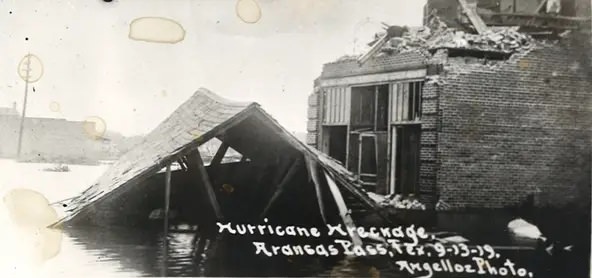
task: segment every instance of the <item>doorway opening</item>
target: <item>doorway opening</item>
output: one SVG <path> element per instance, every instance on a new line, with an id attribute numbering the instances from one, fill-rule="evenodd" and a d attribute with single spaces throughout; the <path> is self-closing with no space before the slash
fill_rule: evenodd
<path id="1" fill-rule="evenodd" d="M 391 156 L 390 191 L 392 193 L 407 195 L 408 194 L 418 194 L 420 158 L 420 143 L 421 125 L 397 125 L 392 128 L 391 140 L 392 144 Z"/>
<path id="2" fill-rule="evenodd" d="M 326 137 L 326 141 L 325 152 L 331 157 L 339 161 L 345 166 L 346 161 L 347 145 L 347 126 L 324 126 L 324 136 Z"/>

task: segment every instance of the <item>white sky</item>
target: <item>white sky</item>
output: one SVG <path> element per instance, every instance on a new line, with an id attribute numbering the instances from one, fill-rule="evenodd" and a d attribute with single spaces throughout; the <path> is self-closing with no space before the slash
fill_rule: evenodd
<path id="1" fill-rule="evenodd" d="M 312 92 L 313 80 L 321 73 L 322 65 L 361 48 L 381 28 L 380 21 L 392 24 L 417 26 L 421 25 L 424 0 L 258 0 L 262 16 L 256 24 L 243 23 L 236 15 L 236 0 L 115 0 L 109 3 L 98 0 L 0 0 L 0 52 L 3 57 L 0 63 L 0 106 L 10 106 L 16 100 L 20 111 L 25 83 L 17 76 L 17 66 L 22 57 L 29 52 L 40 57 L 44 65 L 44 76 L 34 86 L 36 92 L 29 94 L 28 116 L 66 118 L 72 120 L 83 120 L 89 116 L 98 116 L 104 119 L 108 129 L 131 135 L 149 132 L 200 87 L 205 87 L 229 99 L 256 101 L 290 131 L 304 131 L 306 126 L 307 97 Z M 136 18 L 146 16 L 164 17 L 176 20 L 186 31 L 185 40 L 175 44 L 159 44 L 128 39 L 129 23 Z M 49 109 L 51 101 L 59 103 L 61 111 L 56 113 Z"/>

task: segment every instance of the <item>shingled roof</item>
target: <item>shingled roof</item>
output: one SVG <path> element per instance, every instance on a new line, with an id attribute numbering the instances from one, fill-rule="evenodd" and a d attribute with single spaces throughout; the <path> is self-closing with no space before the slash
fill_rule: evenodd
<path id="1" fill-rule="evenodd" d="M 274 131 L 274 135 L 299 151 L 315 160 L 328 171 L 334 173 L 338 179 L 345 183 L 346 189 L 354 192 L 368 206 L 376 205 L 361 189 L 356 187 L 353 176 L 342 166 L 336 161 L 315 149 L 304 144 L 277 123 L 271 116 L 261 109 L 257 103 L 231 101 L 220 97 L 206 89 L 200 88 L 191 98 L 184 103 L 144 138 L 142 142 L 125 154 L 115 163 L 92 185 L 79 196 L 71 200 L 67 206 L 66 215 L 52 226 L 56 226 L 72 220 L 83 211 L 120 188 L 128 187 L 128 185 L 137 184 L 155 174 L 168 164 L 175 161 L 181 156 L 195 150 L 198 146 L 219 135 L 253 115 L 271 128 L 260 132 Z"/>

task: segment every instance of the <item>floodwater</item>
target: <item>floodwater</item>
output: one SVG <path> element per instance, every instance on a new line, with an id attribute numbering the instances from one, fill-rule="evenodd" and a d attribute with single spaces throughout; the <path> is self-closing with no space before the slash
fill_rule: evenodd
<path id="1" fill-rule="evenodd" d="M 11 220 L 2 217 L 3 228 L 0 232 L 0 277 L 135 277 L 158 276 L 252 276 L 363 277 L 419 277 L 423 275 L 409 275 L 399 270 L 391 258 L 353 258 L 287 257 L 279 256 L 270 258 L 255 254 L 255 249 L 251 241 L 226 238 L 216 241 L 216 252 L 203 256 L 193 256 L 193 234 L 169 232 L 165 242 L 162 230 L 138 229 L 107 227 L 82 227 L 55 232 L 61 236 L 38 241 L 31 241 L 22 236 L 23 230 L 6 228 Z M 76 195 L 94 181 L 107 166 L 70 166 L 71 171 L 66 173 L 41 171 L 49 165 L 41 164 L 19 163 L 0 159 L 0 168 L 8 170 L 0 172 L 0 189 L 4 192 L 16 188 L 28 188 L 41 193 L 52 203 Z M 515 247 L 521 245 L 510 241 L 504 227 L 513 216 L 502 213 L 483 214 L 479 213 L 470 215 L 457 214 L 445 216 L 436 227 L 446 231 L 455 231 L 477 243 L 488 243 L 492 245 Z M 564 261 L 560 267 L 555 267 L 551 258 L 538 255 L 531 249 L 511 249 L 500 253 L 536 273 L 543 273 L 533 277 L 588 277 L 581 274 L 588 272 L 590 258 L 589 254 L 590 237 L 580 242 L 576 241 L 575 254 Z M 569 239 L 580 236 L 573 231 L 584 231 L 580 234 L 589 235 L 589 222 L 578 218 L 568 221 L 562 216 L 555 216 L 545 213 L 542 218 L 549 223 L 536 223 L 546 233 Z M 27 252 L 48 244 L 57 246 L 57 254 L 41 262 L 32 262 Z M 39 234 L 39 230 L 31 234 Z"/>
<path id="2" fill-rule="evenodd" d="M 223 276 L 227 277 L 242 276 L 300 276 L 333 277 L 380 277 L 380 269 L 365 264 L 353 259 L 344 259 L 324 262 L 314 258 L 303 260 L 289 260 L 285 257 L 270 258 L 255 255 L 252 249 L 235 246 L 229 250 L 228 246 L 218 247 L 227 250 L 211 257 L 193 257 L 192 243 L 193 235 L 188 233 L 169 233 L 166 249 L 163 244 L 163 234 L 155 231 L 146 231 L 122 228 L 91 228 L 65 231 L 60 254 L 45 263 L 37 274 L 46 277 L 130 277 L 165 276 Z M 220 245 L 238 244 L 235 242 L 221 242 Z M 392 273 L 387 277 L 405 277 Z"/>

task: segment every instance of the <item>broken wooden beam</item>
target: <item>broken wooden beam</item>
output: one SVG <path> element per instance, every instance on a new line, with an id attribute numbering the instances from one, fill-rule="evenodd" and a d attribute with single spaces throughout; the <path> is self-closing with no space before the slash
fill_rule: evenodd
<path id="1" fill-rule="evenodd" d="M 285 175 L 284 175 L 271 198 L 270 199 L 267 204 L 260 216 L 261 219 L 265 217 L 269 210 L 279 197 L 284 191 L 287 186 L 292 180 L 292 179 L 296 174 L 300 165 L 301 159 L 295 159 L 292 163 L 289 169 Z"/>
<path id="2" fill-rule="evenodd" d="M 358 234 L 357 235 L 357 230 L 354 222 L 347 207 L 344 199 L 339 189 L 334 181 L 328 173 L 324 170 L 324 175 L 326 179 L 328 185 L 336 204 L 341 218 L 348 231 L 351 231 L 350 236 L 354 245 L 358 246 L 362 246 L 362 241 Z"/>
<path id="3" fill-rule="evenodd" d="M 387 33 L 385 33 L 378 41 L 377 40 L 368 51 L 358 59 L 358 63 L 361 65 L 365 63 L 387 43 L 389 39 L 389 37 Z"/>
<path id="4" fill-rule="evenodd" d="M 212 185 L 208 174 L 201 156 L 198 150 L 196 150 L 191 154 L 193 157 L 193 161 L 191 163 L 192 168 L 196 169 L 198 176 L 199 174 L 200 181 L 205 191 L 207 199 L 213 211 L 214 215 L 217 220 L 222 220 L 223 216 Z"/>
<path id="5" fill-rule="evenodd" d="M 534 12 L 536 14 L 540 13 L 546 5 L 547 0 L 545 0 L 541 1 L 541 2 Z"/>
<path id="6" fill-rule="evenodd" d="M 474 3 L 473 5 L 469 4 L 466 0 L 458 0 L 462 9 L 464 13 L 469 19 L 471 23 L 479 35 L 480 34 L 484 34 L 488 29 L 487 25 L 485 24 L 483 20 L 479 15 L 476 10 L 476 6 Z"/>
<path id="7" fill-rule="evenodd" d="M 373 56 L 393 37 L 401 37 L 404 33 L 408 31 L 408 28 L 404 26 L 403 27 L 399 26 L 389 26 L 384 23 L 386 30 L 385 34 L 378 39 L 365 54 L 358 58 L 358 63 L 361 65 L 365 63 Z"/>
<path id="8" fill-rule="evenodd" d="M 327 224 L 327 220 L 326 215 L 325 208 L 323 200 L 322 190 L 319 179 L 318 174 L 318 163 L 312 159 L 308 156 L 305 156 L 305 161 L 307 166 L 308 172 L 313 183 L 315 188 L 316 196 L 320 214 L 324 223 Z"/>

